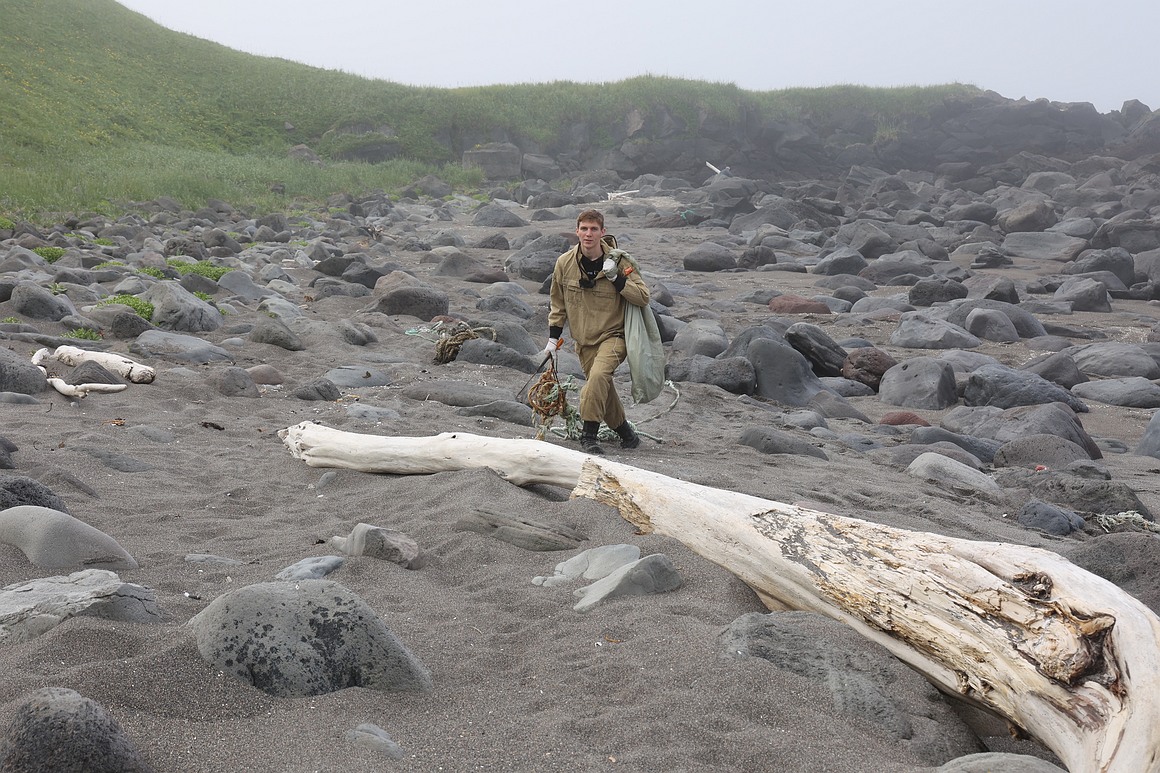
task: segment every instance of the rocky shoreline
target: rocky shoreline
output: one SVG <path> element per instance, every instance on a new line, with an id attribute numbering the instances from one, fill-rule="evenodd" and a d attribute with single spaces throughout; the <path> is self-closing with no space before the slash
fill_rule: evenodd
<path id="1" fill-rule="evenodd" d="M 140 203 L 122 218 L 67 218 L 51 229 L 23 223 L 0 235 L 0 511 L 4 608 L 34 585 L 98 566 L 27 534 L 86 524 L 123 550 L 86 598 L 128 593 L 151 611 L 130 621 L 100 606 L 45 623 L 42 611 L 9 613 L 0 646 L 9 680 L 1 695 L 6 754 L 28 753 L 27 705 L 75 719 L 78 693 L 108 713 L 94 732 L 142 770 L 384 769 L 578 770 L 626 763 L 632 770 L 712 769 L 861 770 L 1047 770 L 1058 759 L 988 716 L 948 701 L 891 657 L 818 614 L 765 612 L 753 591 L 669 538 L 636 535 L 610 510 L 549 486 L 515 487 L 483 471 L 404 476 L 313 470 L 291 458 L 277 432 L 305 420 L 368 434 L 428 435 L 451 430 L 518 439 L 536 434 L 521 388 L 534 376 L 547 330 L 545 282 L 583 207 L 601 208 L 620 244 L 641 263 L 667 350 L 670 387 L 656 402 L 629 410 L 646 443 L 617 460 L 693 482 L 918 531 L 1048 548 L 1160 610 L 1155 528 L 1160 389 L 1160 156 L 1091 155 L 1071 160 L 1025 151 L 985 167 L 966 161 L 921 171 L 852 164 L 834 178 L 745 178 L 736 168 L 696 180 L 654 173 L 627 178 L 608 168 L 576 173 L 566 191 L 539 178 L 495 187 L 485 202 L 454 193 L 436 178 L 417 181 L 403 198 L 334 196 L 325 209 L 251 216 L 221 201 L 192 212 L 167 199 Z M 246 682 L 208 652 L 206 621 L 278 606 L 286 581 L 325 583 L 342 608 L 372 609 L 384 630 L 346 632 L 372 644 L 355 659 L 363 666 L 386 657 L 413 663 L 394 679 L 326 682 L 282 668 Z M 551 568 L 592 549 L 626 546 L 673 569 L 664 593 L 569 600 L 581 574 Z M 32 355 L 63 346 L 118 354 L 154 369 L 154 381 L 133 383 L 106 368 L 55 363 L 52 374 L 71 384 L 120 383 L 124 390 L 70 398 L 51 390 Z M 212 750 L 180 726 L 203 722 L 221 741 Z M 579 379 L 579 362 L 565 348 L 560 375 Z M 439 348 L 453 332 L 467 332 L 450 353 Z M 546 442 L 569 444 L 558 423 Z M 752 654 L 736 659 L 740 636 Z"/>

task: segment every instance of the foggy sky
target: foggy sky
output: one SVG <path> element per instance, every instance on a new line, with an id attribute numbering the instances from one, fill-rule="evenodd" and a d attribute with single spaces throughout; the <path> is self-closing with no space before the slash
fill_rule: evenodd
<path id="1" fill-rule="evenodd" d="M 697 3 L 678 0 L 585 0 L 573 3 L 546 3 L 541 0 L 445 1 L 438 4 L 384 0 L 279 0 L 118 0 L 166 27 L 243 51 L 406 84 L 449 87 L 557 81 L 608 82 L 648 74 L 727 83 L 758 91 L 845 84 L 896 86 L 968 83 L 1009 97 L 1093 103 L 1101 113 L 1120 108 L 1125 100 L 1138 99 L 1153 109 L 1160 109 L 1160 77 L 1152 49 L 1160 21 L 1158 0 L 981 0 L 953 4 L 938 0 L 798 0 L 715 0 Z"/>

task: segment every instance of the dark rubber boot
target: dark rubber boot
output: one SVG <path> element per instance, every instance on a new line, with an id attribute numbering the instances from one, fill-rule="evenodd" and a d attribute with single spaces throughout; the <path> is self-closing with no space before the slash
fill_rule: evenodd
<path id="1" fill-rule="evenodd" d="M 640 446 L 640 440 L 639 436 L 627 420 L 622 425 L 614 430 L 621 440 L 621 447 L 624 449 L 634 449 Z"/>
<path id="2" fill-rule="evenodd" d="M 604 451 L 599 443 L 597 434 L 599 429 L 600 422 L 596 421 L 584 421 L 582 432 L 579 442 L 582 450 L 586 453 L 594 455 L 603 455 Z"/>

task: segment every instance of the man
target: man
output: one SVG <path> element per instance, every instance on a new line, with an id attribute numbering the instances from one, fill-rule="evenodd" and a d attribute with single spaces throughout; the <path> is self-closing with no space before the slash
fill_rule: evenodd
<path id="1" fill-rule="evenodd" d="M 604 454 L 596 436 L 602 420 L 619 435 L 622 447 L 628 449 L 639 447 L 640 439 L 626 419 L 624 409 L 613 384 L 613 372 L 627 357 L 624 329 L 625 303 L 646 308 L 649 302 L 649 290 L 626 254 L 618 251 L 612 255 L 605 241 L 604 216 L 598 211 L 589 209 L 578 215 L 576 232 L 579 244 L 557 259 L 552 276 L 549 317 L 549 341 L 544 353 L 554 355 L 562 343 L 564 324 L 568 325 L 587 381 L 580 393 L 579 411 L 583 426 L 580 444 L 585 453 Z"/>

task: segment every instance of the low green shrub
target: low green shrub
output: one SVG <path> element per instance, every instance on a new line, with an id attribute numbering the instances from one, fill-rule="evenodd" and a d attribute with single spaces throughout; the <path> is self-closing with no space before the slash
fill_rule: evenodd
<path id="1" fill-rule="evenodd" d="M 152 319 L 154 311 L 154 306 L 149 302 L 135 296 L 127 294 L 121 294 L 104 299 L 97 305 L 118 304 L 127 306 L 144 319 L 148 321 Z"/>
<path id="2" fill-rule="evenodd" d="M 166 277 L 164 272 L 159 268 L 151 266 L 147 266 L 137 269 L 138 273 L 147 275 L 159 279 L 165 279 Z"/>
<path id="3" fill-rule="evenodd" d="M 61 337 L 68 338 L 90 340 L 101 340 L 102 336 L 99 332 L 91 328 L 82 327 L 63 333 Z"/>
<path id="4" fill-rule="evenodd" d="M 32 251 L 41 257 L 50 264 L 55 262 L 61 258 L 65 253 L 65 249 L 60 247 L 49 246 L 35 247 Z"/>
<path id="5" fill-rule="evenodd" d="M 218 266 L 207 260 L 201 260 L 191 263 L 174 259 L 172 259 L 167 262 L 170 266 L 183 275 L 192 273 L 206 277 L 216 281 L 221 278 L 224 274 L 235 269 L 225 266 Z"/>

